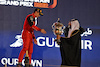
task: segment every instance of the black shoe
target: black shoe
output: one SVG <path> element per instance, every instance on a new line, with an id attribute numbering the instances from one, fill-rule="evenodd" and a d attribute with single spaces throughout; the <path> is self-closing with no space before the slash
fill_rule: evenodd
<path id="1" fill-rule="evenodd" d="M 22 64 L 17 64 L 17 67 L 23 67 Z"/>

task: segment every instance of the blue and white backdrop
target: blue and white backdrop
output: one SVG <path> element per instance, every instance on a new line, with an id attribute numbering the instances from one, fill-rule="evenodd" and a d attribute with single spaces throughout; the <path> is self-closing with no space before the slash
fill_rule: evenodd
<path id="1" fill-rule="evenodd" d="M 51 27 L 53 23 L 57 21 L 57 18 L 60 18 L 60 20 L 66 27 L 67 25 L 69 20 L 73 18 L 75 18 L 79 19 L 81 25 L 86 31 L 81 35 L 82 37 L 82 41 L 81 39 L 82 45 L 82 54 L 81 67 L 100 67 L 100 34 L 100 0 L 0 0 L 0 62 L 0 67 L 4 67 L 5 64 L 7 64 L 7 66 L 15 67 L 18 62 L 18 56 L 22 48 L 22 44 L 21 33 L 22 31 L 25 18 L 28 14 L 31 14 L 36 7 L 42 8 L 44 15 L 39 18 L 38 19 L 38 24 L 37 26 L 46 30 L 47 32 L 47 34 L 43 34 L 39 32 L 35 31 L 35 35 L 37 39 L 38 45 L 36 45 L 34 44 L 33 48 L 32 61 L 32 65 L 35 67 L 35 66 L 40 67 L 49 67 L 49 66 L 53 67 L 59 66 L 61 63 L 61 58 L 59 46 L 54 42 L 55 36 L 52 31 L 52 29 Z M 23 66 L 24 64 L 24 59 L 23 61 Z M 48 6 L 53 5 L 50 7 Z M 63 34 L 62 36 L 64 36 Z M 48 66 L 46 65 L 50 65 Z"/>

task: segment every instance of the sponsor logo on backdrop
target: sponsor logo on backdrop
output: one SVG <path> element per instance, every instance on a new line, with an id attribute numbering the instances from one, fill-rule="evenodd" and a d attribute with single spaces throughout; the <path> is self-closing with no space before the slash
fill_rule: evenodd
<path id="1" fill-rule="evenodd" d="M 3 5 L 8 5 L 21 6 L 30 7 L 34 7 L 47 8 L 55 8 L 57 4 L 57 0 L 53 0 L 53 4 L 52 5 L 48 5 L 51 4 L 51 0 L 0 0 L 0 4 Z"/>
<path id="2" fill-rule="evenodd" d="M 4 66 L 6 64 L 12 66 L 13 65 L 17 65 L 18 63 L 18 58 L 3 58 L 2 57 L 1 62 Z M 32 60 L 34 59 L 31 60 L 32 66 L 41 67 L 42 67 L 43 61 L 44 60 Z M 22 65 L 25 66 L 24 62 L 25 60 L 24 58 L 22 61 Z"/>
<path id="3" fill-rule="evenodd" d="M 54 41 L 55 38 L 45 37 L 37 37 L 37 42 L 38 44 L 37 45 L 42 47 L 45 46 L 50 48 L 51 47 L 55 47 L 59 48 L 60 46 L 55 42 Z M 93 49 L 92 44 L 93 44 L 91 40 L 81 40 L 82 45 L 81 43 L 81 49 L 85 49 L 92 50 Z M 11 47 L 21 47 L 23 44 L 22 35 L 16 35 L 15 37 L 17 40 L 13 43 L 9 46 Z M 82 37 L 85 36 L 86 37 L 92 35 L 92 30 L 89 29 L 91 28 L 87 28 L 87 30 L 81 35 Z"/>
<path id="4" fill-rule="evenodd" d="M 82 35 L 81 33 L 81 36 L 85 36 L 92 35 L 92 30 L 89 28 L 87 28 L 87 32 L 86 30 Z"/>

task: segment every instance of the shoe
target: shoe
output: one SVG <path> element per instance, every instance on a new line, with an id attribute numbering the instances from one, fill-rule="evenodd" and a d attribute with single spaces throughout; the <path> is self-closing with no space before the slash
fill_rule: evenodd
<path id="1" fill-rule="evenodd" d="M 17 67 L 23 67 L 22 64 L 17 64 Z"/>

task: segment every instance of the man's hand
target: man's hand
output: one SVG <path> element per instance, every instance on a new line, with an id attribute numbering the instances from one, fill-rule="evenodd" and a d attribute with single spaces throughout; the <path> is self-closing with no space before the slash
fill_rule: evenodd
<path id="1" fill-rule="evenodd" d="M 34 39 L 34 43 L 37 44 L 37 41 L 35 37 Z"/>
<path id="2" fill-rule="evenodd" d="M 41 33 L 46 34 L 46 31 L 43 29 L 41 29 Z"/>

